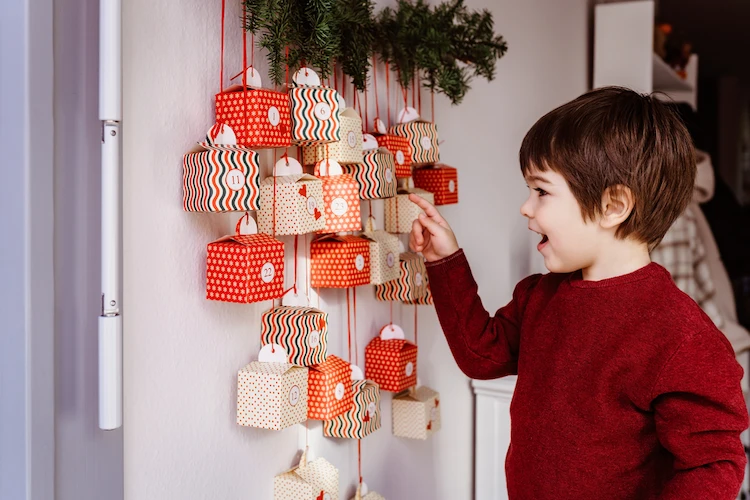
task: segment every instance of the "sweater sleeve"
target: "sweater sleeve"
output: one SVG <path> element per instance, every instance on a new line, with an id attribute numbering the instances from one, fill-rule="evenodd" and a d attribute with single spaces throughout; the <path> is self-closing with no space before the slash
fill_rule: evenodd
<path id="1" fill-rule="evenodd" d="M 687 338 L 661 370 L 652 393 L 652 407 L 654 411 L 657 435 L 661 443 L 674 457 L 675 476 L 670 479 L 660 497 L 661 500 L 686 500 L 695 499 L 734 500 L 742 484 L 746 458 L 739 434 L 748 427 L 748 415 L 740 385 L 743 370 L 736 361 L 730 345 L 718 330 L 712 328 Z"/>
<path id="2" fill-rule="evenodd" d="M 538 280 L 540 275 L 528 277 L 517 285 L 510 303 L 498 310 L 495 316 L 490 316 L 483 306 L 478 294 L 478 288 L 462 249 L 454 254 L 437 262 L 427 263 L 428 277 L 438 317 L 450 348 L 459 368 L 469 377 L 475 379 L 491 379 L 517 373 L 517 361 L 520 339 L 521 317 L 529 292 Z"/>

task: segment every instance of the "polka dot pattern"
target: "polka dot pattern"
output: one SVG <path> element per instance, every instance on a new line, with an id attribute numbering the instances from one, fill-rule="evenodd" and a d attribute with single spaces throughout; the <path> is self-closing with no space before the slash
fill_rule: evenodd
<path id="1" fill-rule="evenodd" d="M 296 474 L 312 486 L 313 494 L 312 499 L 326 498 L 326 493 L 331 500 L 338 500 L 339 496 L 339 470 L 324 458 L 318 458 L 309 462 L 306 466 L 295 469 Z"/>
<path id="2" fill-rule="evenodd" d="M 430 167 L 422 168 L 415 170 L 413 177 L 415 186 L 430 192 L 434 194 L 435 205 L 445 205 L 458 203 L 458 180 L 457 169 L 444 165 L 440 164 Z"/>
<path id="3" fill-rule="evenodd" d="M 370 242 L 362 237 L 346 235 L 344 236 L 327 236 L 312 242 L 310 250 L 311 272 L 311 286 L 317 288 L 347 288 L 370 284 Z M 358 269 L 358 260 L 362 268 Z"/>
<path id="4" fill-rule="evenodd" d="M 413 439 L 426 439 L 441 428 L 440 416 L 439 393 L 427 387 L 420 387 L 412 394 L 408 392 L 394 396 L 392 403 L 392 423 L 393 435 Z"/>
<path id="5" fill-rule="evenodd" d="M 370 249 L 370 284 L 379 285 L 399 278 L 400 273 L 399 258 L 399 240 L 397 236 L 381 230 L 364 233 L 364 236 L 371 240 L 369 245 Z"/>
<path id="6" fill-rule="evenodd" d="M 237 403 L 237 420 L 238 425 L 276 430 L 280 430 L 306 420 L 307 410 L 307 387 L 308 373 L 307 368 L 299 367 L 284 363 L 263 363 L 256 361 L 247 365 L 238 372 Z M 289 397 L 298 393 L 299 397 Z"/>
<path id="7" fill-rule="evenodd" d="M 264 234 L 229 236 L 208 244 L 207 249 L 206 286 L 208 299 L 228 302 L 253 303 L 277 298 L 283 296 L 284 286 L 284 243 Z"/>
<path id="8" fill-rule="evenodd" d="M 289 94 L 265 89 L 250 89 L 243 92 L 240 88 L 240 91 L 223 92 L 216 95 L 215 103 L 216 121 L 230 126 L 236 134 L 238 144 L 249 147 L 264 148 L 273 148 L 286 147 L 291 144 L 291 117 Z M 275 114 L 272 120 L 269 116 L 270 107 L 276 107 L 278 114 L 278 120 Z"/>
<path id="9" fill-rule="evenodd" d="M 316 164 L 318 162 L 327 158 L 336 161 L 341 164 L 353 164 L 362 163 L 363 159 L 363 155 L 362 144 L 363 140 L 362 131 L 362 119 L 351 108 L 347 108 L 341 115 L 340 120 L 341 140 L 327 144 L 319 144 L 307 146 L 303 150 L 303 164 L 307 166 Z"/>
<path id="10" fill-rule="evenodd" d="M 361 230 L 362 226 L 360 209 L 359 186 L 353 177 L 347 174 L 328 177 L 322 177 L 323 202 L 325 218 L 325 225 L 318 233 L 331 233 Z"/>
<path id="11" fill-rule="evenodd" d="M 367 346 L 365 350 L 365 377 L 377 383 L 383 391 L 398 392 L 416 385 L 417 373 L 417 346 L 405 340 L 395 339 L 383 340 L 379 337 L 375 337 Z M 407 375 L 407 367 L 408 363 L 412 363 L 411 373 Z"/>
<path id="12" fill-rule="evenodd" d="M 432 193 L 418 188 L 410 189 L 399 189 L 399 193 L 394 197 L 385 200 L 385 231 L 392 233 L 410 233 L 412 228 L 413 223 L 423 211 L 415 204 L 408 199 L 409 193 L 414 193 L 431 203 L 434 203 L 434 197 Z"/>
<path id="13" fill-rule="evenodd" d="M 361 500 L 385 500 L 385 497 L 384 497 L 378 493 L 373 491 L 369 492 L 368 493 L 368 494 L 361 497 Z M 356 497 L 352 497 L 352 499 L 350 500 L 356 500 Z"/>
<path id="14" fill-rule="evenodd" d="M 333 418 L 351 409 L 353 402 L 353 395 L 351 381 L 351 365 L 335 355 L 329 355 L 324 363 L 309 367 L 308 378 L 308 419 L 325 420 Z"/>
<path id="15" fill-rule="evenodd" d="M 298 475 L 293 470 L 278 475 L 274 477 L 274 500 L 310 500 L 314 498 L 313 486 Z"/>
<path id="16" fill-rule="evenodd" d="M 396 135 L 389 134 L 378 137 L 378 145 L 389 150 L 394 155 L 395 173 L 397 178 L 407 178 L 412 176 L 412 158 L 409 141 L 407 138 Z"/>
<path id="17" fill-rule="evenodd" d="M 326 223 L 323 207 L 323 184 L 321 180 L 312 176 L 304 174 L 276 177 L 275 190 L 275 218 L 276 222 L 275 235 L 299 235 L 322 230 Z M 269 177 L 262 181 L 260 191 L 260 209 L 258 213 L 258 229 L 260 233 L 274 234 L 274 177 Z"/>

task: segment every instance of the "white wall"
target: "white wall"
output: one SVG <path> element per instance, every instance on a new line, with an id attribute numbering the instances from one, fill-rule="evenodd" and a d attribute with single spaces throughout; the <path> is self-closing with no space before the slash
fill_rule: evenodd
<path id="1" fill-rule="evenodd" d="M 272 477 L 291 465 L 305 433 L 303 425 L 280 432 L 241 428 L 234 424 L 235 372 L 259 352 L 259 315 L 271 305 L 231 305 L 204 300 L 205 244 L 231 231 L 237 216 L 186 214 L 181 209 L 181 157 L 210 127 L 218 76 L 220 2 L 133 0 L 124 4 L 124 143 L 125 499 L 141 500 L 181 498 L 272 498 Z M 509 299 L 515 281 L 540 265 L 531 255 L 528 231 L 518 209 L 527 192 L 518 169 L 517 152 L 524 133 L 540 115 L 586 89 L 587 0 L 487 0 L 469 2 L 470 8 L 490 8 L 495 14 L 496 30 L 508 39 L 510 53 L 498 63 L 497 79 L 489 84 L 477 80 L 462 106 L 453 109 L 441 98 L 437 98 L 442 159 L 460 169 L 460 205 L 444 209 L 472 262 L 487 306 L 494 309 Z M 443 430 L 427 442 L 412 442 L 391 436 L 390 394 L 383 393 L 383 429 L 362 441 L 364 481 L 390 499 L 472 497 L 473 401 L 468 380 L 455 367 L 432 310 L 420 310 L 420 380 L 441 392 Z M 325 456 L 340 469 L 342 498 L 350 498 L 356 478 L 356 443 L 322 438 L 320 424 L 311 421 L 308 437 L 314 454 Z M 387 305 L 375 302 L 370 287 L 358 289 L 359 357 L 363 357 L 364 345 L 389 318 Z M 346 335 L 343 291 L 323 291 L 321 305 L 331 317 L 330 352 L 345 357 Z M 232 1 L 227 14 L 231 76 L 240 68 L 238 6 Z M 396 318 L 411 336 L 414 308 L 395 306 Z M 376 215 L 383 209 L 380 202 L 374 204 Z"/>

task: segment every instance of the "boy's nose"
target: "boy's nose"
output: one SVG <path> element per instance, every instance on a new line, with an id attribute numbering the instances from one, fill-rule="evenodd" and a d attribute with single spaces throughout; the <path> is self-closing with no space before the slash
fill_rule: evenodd
<path id="1" fill-rule="evenodd" d="M 528 218 L 532 218 L 532 215 L 530 199 L 528 199 L 521 205 L 520 210 L 521 215 Z"/>

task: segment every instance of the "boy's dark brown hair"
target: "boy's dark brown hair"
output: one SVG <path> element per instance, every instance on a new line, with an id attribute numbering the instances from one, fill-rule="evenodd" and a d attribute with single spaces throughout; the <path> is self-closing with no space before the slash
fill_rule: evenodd
<path id="1" fill-rule="evenodd" d="M 695 154 L 691 138 L 681 119 L 657 98 L 619 87 L 606 87 L 591 91 L 553 110 L 538 120 L 525 136 L 520 151 L 520 164 L 524 176 L 534 169 L 541 171 L 553 170 L 564 177 L 581 208 L 584 219 L 592 219 L 601 214 L 603 196 L 608 187 L 616 192 L 618 186 L 626 186 L 632 191 L 635 202 L 632 214 L 616 231 L 617 238 L 635 237 L 648 244 L 650 249 L 657 245 L 672 224 L 688 205 L 692 195 L 696 172 Z"/>

